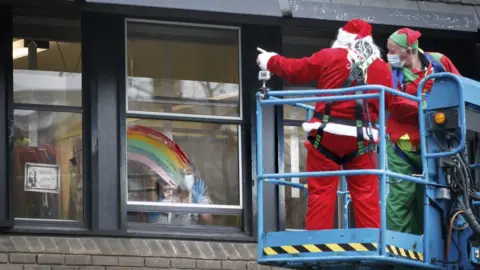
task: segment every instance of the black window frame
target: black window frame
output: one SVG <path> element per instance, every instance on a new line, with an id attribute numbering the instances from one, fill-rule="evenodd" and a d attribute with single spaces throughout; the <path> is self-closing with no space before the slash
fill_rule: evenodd
<path id="1" fill-rule="evenodd" d="M 37 227 L 41 229 L 56 228 L 64 230 L 83 231 L 89 224 L 91 215 L 89 210 L 88 191 L 90 188 L 88 179 L 88 175 L 84 172 L 82 175 L 83 187 L 83 220 L 46 219 L 30 218 L 24 218 L 16 217 L 11 205 L 8 206 L 12 216 L 12 231 L 23 230 L 23 228 L 28 228 Z M 12 78 L 7 87 L 8 91 L 8 102 L 11 106 L 7 114 L 11 114 L 9 129 L 12 129 L 14 124 L 13 119 L 14 110 L 24 110 L 43 111 L 65 113 L 73 113 L 80 114 L 82 118 L 82 148 L 86 150 L 88 133 L 86 133 L 88 124 L 85 120 L 85 94 L 83 90 L 83 80 L 82 83 L 82 104 L 79 106 L 53 105 L 22 103 L 14 103 L 13 74 L 13 58 L 7 61 L 9 68 L 6 73 Z M 32 14 L 22 14 L 21 10 L 18 15 L 10 8 L 10 15 L 6 17 L 10 19 L 10 32 L 7 32 L 11 44 L 13 39 L 18 37 L 14 31 L 15 25 L 15 19 L 17 15 L 21 17 L 30 17 L 39 18 Z M 13 133 L 8 144 L 10 144 L 8 157 L 9 157 L 8 165 L 10 186 L 8 196 L 12 196 L 13 190 L 13 149 Z M 69 20 L 80 24 L 80 29 L 77 30 L 80 35 L 79 45 L 83 43 L 81 33 L 81 20 L 79 16 Z M 62 31 L 60 35 L 67 35 L 66 39 L 62 37 L 58 40 L 71 40 L 75 35 L 69 36 L 68 31 Z M 82 165 L 86 166 L 87 155 L 83 154 Z M 55 39 L 55 31 L 52 36 L 46 38 L 51 39 Z M 60 17 L 48 17 L 56 19 Z M 12 49 L 10 47 L 10 59 Z M 83 65 L 82 67 L 82 76 L 83 78 Z"/>
<path id="2" fill-rule="evenodd" d="M 234 237 L 240 237 L 249 234 L 248 218 L 244 218 L 248 215 L 246 207 L 249 197 L 245 191 L 247 181 L 245 176 L 243 160 L 245 152 L 244 150 L 246 143 L 243 136 L 246 126 L 244 108 L 244 102 L 242 82 L 242 64 L 241 41 L 242 29 L 238 26 L 171 21 L 172 20 L 159 20 L 141 19 L 125 17 L 125 44 L 128 40 L 128 23 L 142 23 L 149 24 L 153 26 L 177 26 L 196 27 L 215 31 L 215 29 L 226 30 L 235 30 L 237 33 L 237 40 L 239 64 L 238 68 L 239 78 L 239 112 L 238 116 L 195 115 L 189 114 L 160 113 L 141 111 L 133 111 L 125 110 L 125 114 L 121 116 L 126 119 L 131 118 L 170 121 L 197 122 L 216 124 L 229 124 L 237 126 L 238 146 L 239 185 L 240 203 L 237 207 L 217 207 L 214 205 L 208 207 L 190 206 L 184 207 L 180 206 L 156 205 L 146 205 L 140 202 L 127 202 L 127 212 L 160 212 L 183 213 L 203 213 L 223 215 L 240 215 L 242 218 L 242 224 L 241 228 L 236 227 L 191 225 L 181 227 L 165 224 L 156 224 L 132 222 L 127 222 L 127 230 L 133 232 L 142 232 L 158 234 L 168 234 L 175 232 L 189 234 L 194 231 L 215 232 L 222 234 L 228 234 Z M 123 144 L 122 149 L 126 149 L 126 140 L 120 142 Z M 127 58 L 127 47 L 125 47 L 125 62 Z M 125 137 L 126 129 L 120 131 Z M 121 156 L 126 158 L 127 153 L 125 151 Z M 127 176 L 123 181 L 128 181 Z M 123 198 L 127 201 L 127 196 Z M 126 103 L 129 102 L 125 97 Z"/>
<path id="3" fill-rule="evenodd" d="M 242 157 L 241 169 L 243 186 L 242 232 L 237 232 L 212 230 L 205 226 L 188 229 L 165 228 L 161 230 L 144 228 L 127 228 L 127 210 L 126 195 L 125 159 L 121 158 L 126 151 L 123 143 L 126 139 L 126 57 L 125 48 L 127 39 L 125 26 L 126 19 L 134 16 L 103 11 L 80 10 L 73 4 L 57 8 L 47 7 L 29 10 L 28 14 L 34 16 L 39 13 L 46 17 L 59 17 L 69 18 L 72 14 L 80 16 L 82 44 L 82 71 L 83 141 L 84 203 L 84 226 L 70 225 L 60 220 L 39 220 L 14 223 L 12 209 L 11 187 L 12 177 L 0 178 L 0 186 L 4 192 L 4 200 L 0 202 L 0 225 L 7 233 L 22 234 L 134 237 L 156 237 L 182 239 L 192 239 L 216 241 L 254 242 L 256 238 L 256 214 L 255 129 L 255 92 L 259 86 L 255 60 L 258 53 L 256 48 L 260 47 L 281 53 L 281 27 L 277 25 L 271 26 L 231 23 L 231 25 L 239 28 L 240 80 L 241 109 L 243 113 L 239 134 L 242 138 L 239 151 Z M 0 6 L 1 21 L 5 22 L 0 27 L 5 30 L 0 42 L 0 76 L 0 101 L 4 110 L 0 111 L 0 128 L 5 131 L 0 139 L 6 146 L 0 162 L 0 173 L 5 176 L 12 174 L 13 134 L 11 128 L 13 117 L 13 60 L 11 56 L 13 34 L 12 29 L 14 8 L 10 6 Z M 276 105 L 264 110 L 264 141 L 269 140 L 263 151 L 269 156 L 274 157 L 277 152 L 275 133 L 277 129 Z M 276 201 L 264 205 L 266 230 L 278 230 L 278 203 Z M 190 15 L 184 19 L 177 18 L 152 16 L 152 20 L 195 23 L 202 20 Z M 276 170 L 278 164 L 276 158 L 271 158 L 265 162 L 266 170 Z M 263 190 L 267 196 L 278 196 L 278 187 L 268 186 Z M 281 89 L 281 80 L 273 77 L 271 86 L 276 89 Z"/>

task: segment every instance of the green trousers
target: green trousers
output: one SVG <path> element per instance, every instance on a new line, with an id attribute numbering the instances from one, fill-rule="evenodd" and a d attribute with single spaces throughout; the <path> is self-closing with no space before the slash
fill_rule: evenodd
<path id="1" fill-rule="evenodd" d="M 389 193 L 387 199 L 387 227 L 389 230 L 419 235 L 423 235 L 423 205 L 424 186 L 413 182 L 393 178 L 389 178 Z M 411 165 L 395 152 L 394 147 L 399 147 L 388 141 L 387 149 L 388 165 L 388 169 L 393 172 L 408 175 L 415 174 L 414 169 Z M 418 168 L 422 168 L 420 153 L 403 151 Z"/>

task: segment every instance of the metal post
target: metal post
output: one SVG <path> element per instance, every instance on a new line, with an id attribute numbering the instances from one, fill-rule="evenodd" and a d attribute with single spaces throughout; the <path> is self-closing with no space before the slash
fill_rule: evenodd
<path id="1" fill-rule="evenodd" d="M 426 156 L 427 152 L 426 145 L 426 140 L 425 136 L 426 132 L 425 127 L 424 113 L 423 104 L 423 99 L 419 104 L 419 120 L 421 152 L 422 168 L 422 177 L 428 182 L 428 165 Z M 424 236 L 423 234 L 424 257 L 424 261 L 429 264 L 430 258 L 430 232 L 429 234 L 430 218 L 424 218 L 428 215 L 429 205 L 429 199 L 428 201 L 427 191 L 430 187 L 426 184 L 424 187 L 424 209 L 423 228 Z M 423 94 L 419 93 L 419 97 Z"/>
<path id="2" fill-rule="evenodd" d="M 381 222 L 380 231 L 380 240 L 381 244 L 379 252 L 380 255 L 386 255 L 386 198 L 386 163 L 386 147 L 385 124 L 385 92 L 383 88 L 379 97 L 379 126 L 380 146 L 379 169 L 384 171 L 380 176 L 380 202 L 381 200 L 380 217 Z"/>
<path id="3" fill-rule="evenodd" d="M 351 203 L 351 199 L 347 196 L 347 199 L 346 200 L 344 209 L 345 213 L 344 212 L 345 224 L 346 228 L 349 228 L 350 223 L 349 220 L 350 212 L 348 211 L 349 209 L 349 204 Z"/>
<path id="4" fill-rule="evenodd" d="M 29 122 L 28 127 L 29 130 L 28 135 L 29 141 L 30 139 L 29 146 L 36 147 L 38 144 L 38 128 L 39 116 L 37 111 L 31 111 L 29 118 Z M 30 41 L 27 46 L 28 46 L 28 69 L 34 72 L 38 69 L 37 49 L 37 45 L 34 41 Z M 30 96 L 31 101 L 35 101 L 36 92 L 34 88 Z"/>
<path id="5" fill-rule="evenodd" d="M 257 169 L 256 167 L 257 183 L 257 215 L 258 219 L 257 230 L 258 252 L 258 258 L 262 258 L 263 252 L 263 242 L 262 240 L 264 227 L 263 222 L 263 187 L 264 181 L 257 176 L 264 174 L 263 173 L 263 134 L 262 130 L 263 124 L 263 114 L 261 100 L 261 96 L 257 93 L 256 100 L 256 161 Z"/>
<path id="6" fill-rule="evenodd" d="M 420 137 L 421 155 L 423 171 L 422 175 L 425 181 L 429 183 L 429 176 L 427 158 L 436 158 L 453 155 L 460 152 L 465 146 L 466 131 L 465 104 L 463 94 L 463 86 L 458 77 L 450 73 L 435 73 L 424 78 L 420 83 L 417 89 L 417 98 L 420 98 L 418 117 L 419 117 Z M 436 153 L 427 153 L 426 143 L 425 116 L 424 117 L 423 98 L 424 98 L 422 90 L 425 83 L 429 80 L 441 77 L 449 77 L 454 80 L 458 87 L 459 113 L 459 121 L 461 133 L 461 137 L 460 144 L 454 149 L 446 152 Z M 430 247 L 430 237 L 431 239 L 430 230 L 430 219 L 425 218 L 428 214 L 429 210 L 429 199 L 427 195 L 427 190 L 432 187 L 425 186 L 424 193 L 424 234 L 423 240 L 424 248 L 424 259 L 425 263 L 431 263 Z"/>
<path id="7" fill-rule="evenodd" d="M 419 113 L 418 111 L 419 121 L 421 150 L 422 170 L 422 177 L 428 182 L 428 165 L 427 158 L 426 137 L 426 132 L 424 110 L 424 94 L 422 93 L 423 85 L 422 83 L 417 90 L 417 96 L 422 98 L 419 104 Z M 424 257 L 424 262 L 429 264 L 430 260 L 430 218 L 424 218 L 428 216 L 429 206 L 429 201 L 427 191 L 430 187 L 426 184 L 424 187 L 424 207 L 423 228 L 424 236 L 423 234 Z"/>
<path id="8" fill-rule="evenodd" d="M 348 211 L 348 193 L 346 177 L 342 175 L 341 180 L 341 190 L 342 194 L 341 194 L 343 206 L 342 221 L 343 225 L 343 229 L 348 229 L 349 226 L 348 221 L 348 216 L 349 212 Z M 340 213 L 340 208 L 339 211 Z"/>
<path id="9" fill-rule="evenodd" d="M 30 41 L 28 44 L 28 66 L 29 70 L 37 70 L 37 49 L 37 45 L 34 41 Z"/>
<path id="10" fill-rule="evenodd" d="M 307 109 L 306 114 L 307 112 L 306 119 L 308 121 L 312 118 L 313 114 L 313 110 L 311 109 Z"/>

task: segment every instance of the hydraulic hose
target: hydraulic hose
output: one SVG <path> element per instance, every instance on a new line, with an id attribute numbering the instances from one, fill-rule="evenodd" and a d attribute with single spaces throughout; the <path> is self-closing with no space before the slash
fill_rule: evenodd
<path id="1" fill-rule="evenodd" d="M 477 220 L 476 217 L 470 207 L 469 207 L 465 209 L 463 215 L 469 225 L 472 229 L 472 230 L 476 235 L 480 235 L 480 224 Z"/>
<path id="2" fill-rule="evenodd" d="M 476 235 L 480 235 L 480 224 L 477 219 L 470 206 L 470 197 L 469 190 L 471 186 L 470 182 L 471 174 L 465 163 L 461 154 L 457 154 L 457 159 L 460 164 L 459 168 L 462 176 L 463 184 L 463 189 L 462 187 L 463 195 L 463 201 L 459 199 L 459 203 L 464 212 L 462 215 L 465 219 L 473 231 Z"/>
<path id="3" fill-rule="evenodd" d="M 464 213 L 464 211 L 463 210 L 459 210 L 454 214 L 450 220 L 449 229 L 448 234 L 446 247 L 444 255 L 444 261 L 448 261 L 448 257 L 450 248 L 450 244 L 452 239 L 452 232 L 454 225 L 455 218 L 460 214 Z"/>

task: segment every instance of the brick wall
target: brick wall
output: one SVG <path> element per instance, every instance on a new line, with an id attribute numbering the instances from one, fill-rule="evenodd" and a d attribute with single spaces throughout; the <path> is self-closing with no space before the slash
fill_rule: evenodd
<path id="1" fill-rule="evenodd" d="M 80 238 L 21 236 L 0 236 L 0 270 L 136 270 L 143 269 L 147 270 L 158 269 L 240 269 L 244 270 L 257 269 L 276 270 L 269 267 L 256 265 L 256 244 L 210 242 L 149 239 Z"/>

